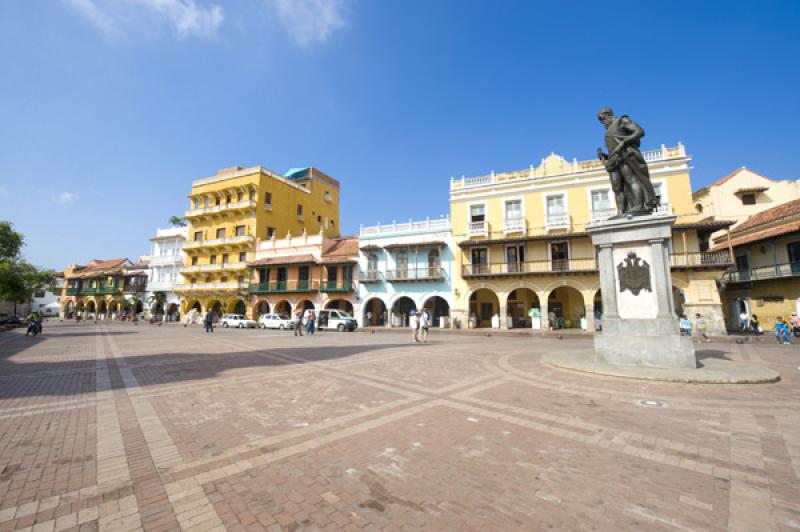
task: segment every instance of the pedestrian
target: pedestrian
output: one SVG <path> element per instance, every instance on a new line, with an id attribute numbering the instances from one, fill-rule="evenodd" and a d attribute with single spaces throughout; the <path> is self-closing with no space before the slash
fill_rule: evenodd
<path id="1" fill-rule="evenodd" d="M 303 310 L 301 309 L 296 312 L 295 316 L 294 325 L 294 336 L 303 336 L 302 329 L 303 314 Z"/>
<path id="2" fill-rule="evenodd" d="M 680 321 L 679 325 L 680 327 L 680 332 L 682 336 L 687 336 L 692 337 L 692 322 L 686 315 L 682 315 Z"/>
<path id="3" fill-rule="evenodd" d="M 791 344 L 789 330 L 789 325 L 783 318 L 779 316 L 776 320 L 775 330 L 777 342 L 782 344 L 787 345 Z"/>
<path id="4" fill-rule="evenodd" d="M 695 328 L 700 341 L 705 342 L 710 342 L 710 339 L 706 333 L 707 325 L 705 318 L 703 318 L 701 314 L 697 313 L 695 317 Z"/>
<path id="5" fill-rule="evenodd" d="M 209 310 L 206 314 L 205 319 L 205 332 L 208 333 L 210 332 L 213 333 L 214 314 L 213 310 Z"/>
<path id="6" fill-rule="evenodd" d="M 431 319 L 427 309 L 424 309 L 422 312 L 420 324 L 420 336 L 422 343 L 427 343 L 428 332 L 429 330 Z"/>
<path id="7" fill-rule="evenodd" d="M 748 319 L 748 315 L 746 311 L 743 310 L 740 314 L 739 317 L 739 324 L 740 330 L 745 331 L 747 331 L 749 327 Z"/>
<path id="8" fill-rule="evenodd" d="M 419 343 L 419 321 L 418 316 L 416 310 L 412 309 L 409 315 L 409 325 L 412 330 L 412 337 L 415 342 Z"/>
<path id="9" fill-rule="evenodd" d="M 790 324 L 793 337 L 800 337 L 800 317 L 795 313 L 791 313 Z"/>
<path id="10" fill-rule="evenodd" d="M 314 310 L 310 310 L 306 318 L 307 324 L 307 333 L 309 336 L 314 334 L 316 317 Z"/>
<path id="11" fill-rule="evenodd" d="M 371 311 L 367 311 L 366 317 L 367 319 L 367 324 L 368 326 L 372 326 L 372 313 Z"/>
<path id="12" fill-rule="evenodd" d="M 758 317 L 754 313 L 751 317 L 750 322 L 750 326 L 754 334 L 758 336 L 759 335 L 763 334 L 763 330 L 761 326 Z"/>
<path id="13" fill-rule="evenodd" d="M 555 313 L 552 309 L 548 313 L 548 319 L 549 329 L 552 330 L 556 329 L 558 327 L 557 318 Z"/>

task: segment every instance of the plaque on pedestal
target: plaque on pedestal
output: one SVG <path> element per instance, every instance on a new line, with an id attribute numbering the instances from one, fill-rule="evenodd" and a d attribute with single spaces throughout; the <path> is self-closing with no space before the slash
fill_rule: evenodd
<path id="1" fill-rule="evenodd" d="M 697 368 L 697 363 L 691 338 L 680 335 L 678 319 L 674 311 L 669 251 L 670 233 L 676 217 L 670 215 L 652 214 L 641 216 L 618 218 L 592 224 L 586 229 L 597 249 L 603 307 L 602 328 L 595 336 L 595 355 L 606 362 L 617 365 L 668 368 Z"/>

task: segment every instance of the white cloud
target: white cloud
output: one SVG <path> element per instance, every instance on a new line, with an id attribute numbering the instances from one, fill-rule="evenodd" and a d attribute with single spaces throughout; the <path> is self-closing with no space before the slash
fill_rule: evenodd
<path id="1" fill-rule="evenodd" d="M 333 31 L 345 26 L 342 0 L 265 0 L 268 6 L 273 6 L 279 19 L 293 41 L 299 46 L 305 48 L 314 44 L 326 42 Z"/>
<path id="2" fill-rule="evenodd" d="M 60 205 L 64 205 L 69 203 L 78 199 L 78 194 L 76 193 L 66 191 L 59 193 L 53 195 L 52 200 L 56 203 Z"/>
<path id="3" fill-rule="evenodd" d="M 180 37 L 194 36 L 201 37 L 210 37 L 216 35 L 224 19 L 224 13 L 221 6 L 213 4 L 207 6 L 199 4 L 197 0 L 62 0 L 69 6 L 76 10 L 101 32 L 109 36 L 127 33 L 133 29 L 140 29 L 148 25 L 148 19 L 162 25 L 167 25 Z"/>

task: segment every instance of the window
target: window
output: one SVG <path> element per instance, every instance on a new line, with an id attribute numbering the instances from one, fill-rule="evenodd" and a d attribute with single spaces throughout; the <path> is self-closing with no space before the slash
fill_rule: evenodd
<path id="1" fill-rule="evenodd" d="M 510 273 L 515 273 L 524 271 L 525 251 L 525 244 L 520 244 L 518 245 L 506 246 L 506 255 L 507 271 Z"/>
<path id="2" fill-rule="evenodd" d="M 204 200 L 204 207 L 207 208 L 209 207 L 210 201 L 209 197 L 205 197 Z"/>
<path id="3" fill-rule="evenodd" d="M 246 226 L 242 225 L 235 227 L 235 235 L 238 236 L 244 236 L 245 234 L 245 232 Z"/>
<path id="4" fill-rule="evenodd" d="M 197 256 L 193 256 L 191 259 L 191 263 L 193 266 L 198 264 L 198 258 Z"/>
<path id="5" fill-rule="evenodd" d="M 569 249 L 568 244 L 565 240 L 560 242 L 551 242 L 550 246 L 551 262 L 551 267 L 553 271 L 565 271 L 569 270 Z"/>
<path id="6" fill-rule="evenodd" d="M 216 196 L 215 204 L 216 206 L 220 206 L 221 204 L 221 196 Z"/>
<path id="7" fill-rule="evenodd" d="M 327 278 L 329 283 L 335 285 L 338 275 L 338 267 L 336 266 L 328 266 L 327 269 Z"/>
<path id="8" fill-rule="evenodd" d="M 196 231 L 193 238 L 195 242 L 201 242 L 203 239 L 203 232 L 201 231 Z"/>
<path id="9" fill-rule="evenodd" d="M 658 182 L 652 182 L 653 186 L 654 192 L 659 201 L 659 204 L 663 204 L 667 202 L 667 199 L 665 194 L 666 192 L 663 180 Z"/>
<path id="10" fill-rule="evenodd" d="M 367 258 L 367 268 L 368 272 L 376 272 L 378 269 L 378 256 L 374 253 L 370 253 Z"/>
<path id="11" fill-rule="evenodd" d="M 743 205 L 752 205 L 756 204 L 756 201 L 755 194 L 751 193 L 747 194 L 742 194 L 741 199 Z"/>
<path id="12" fill-rule="evenodd" d="M 224 228 L 220 228 L 216 230 L 216 238 L 219 239 L 223 239 L 225 236 L 225 230 Z"/>
<path id="13" fill-rule="evenodd" d="M 522 217 L 522 202 L 519 198 L 514 200 L 507 200 L 505 203 L 505 220 L 520 220 Z"/>
<path id="14" fill-rule="evenodd" d="M 310 270 L 309 266 L 300 266 L 298 269 L 298 280 L 300 281 L 304 281 L 307 283 L 310 278 Z"/>
<path id="15" fill-rule="evenodd" d="M 255 201 L 255 192 L 254 190 L 250 190 L 249 193 L 249 200 L 253 201 L 254 199 Z"/>
<path id="16" fill-rule="evenodd" d="M 239 262 L 246 262 L 247 258 L 247 253 L 245 252 L 240 252 L 239 255 Z"/>
<path id="17" fill-rule="evenodd" d="M 296 208 L 296 213 L 298 216 L 302 216 L 303 214 L 303 206 L 299 204 L 298 204 Z"/>
<path id="18" fill-rule="evenodd" d="M 266 238 L 269 239 L 273 239 L 275 235 L 275 228 L 273 227 L 267 227 L 266 230 Z"/>
<path id="19" fill-rule="evenodd" d="M 265 192 L 264 195 L 264 201 L 265 205 L 271 205 L 272 203 L 272 196 L 270 192 Z"/>
<path id="20" fill-rule="evenodd" d="M 240 283 L 243 283 L 244 281 L 244 276 L 240 275 L 237 277 L 237 281 Z"/>
<path id="21" fill-rule="evenodd" d="M 330 225 L 329 223 L 330 229 L 334 230 L 333 229 L 335 228 L 335 224 L 334 220 L 330 220 Z"/>
<path id="22" fill-rule="evenodd" d="M 224 277 L 221 277 L 220 281 L 223 282 L 223 283 L 228 281 L 228 277 L 226 276 L 222 276 Z M 210 282 L 210 278 L 206 281 L 209 282 Z"/>
<path id="23" fill-rule="evenodd" d="M 593 190 L 591 193 L 591 209 L 593 213 L 601 213 L 609 211 L 612 209 L 609 191 L 607 188 L 602 190 Z"/>
<path id="24" fill-rule="evenodd" d="M 214 265 L 216 262 L 217 256 L 215 255 L 211 255 L 210 260 L 210 264 Z"/>
<path id="25" fill-rule="evenodd" d="M 227 264 L 229 259 L 229 254 L 226 253 L 222 255 L 222 264 Z"/>
<path id="26" fill-rule="evenodd" d="M 322 220 L 321 215 L 317 215 L 317 220 L 318 224 L 321 224 Z"/>
<path id="27" fill-rule="evenodd" d="M 428 264 L 429 276 L 434 277 L 439 275 L 440 265 L 440 253 L 438 249 L 432 249 L 428 255 Z"/>
<path id="28" fill-rule="evenodd" d="M 194 200 L 193 204 L 195 209 L 198 209 L 200 206 L 200 201 L 198 198 L 194 198 Z"/>
<path id="29" fill-rule="evenodd" d="M 470 222 L 481 222 L 485 221 L 485 205 L 483 204 L 470 205 Z"/>
<path id="30" fill-rule="evenodd" d="M 191 277 L 189 278 L 190 284 L 194 284 L 196 283 L 196 279 L 195 277 Z"/>
<path id="31" fill-rule="evenodd" d="M 566 211 L 565 206 L 565 200 L 563 195 L 557 195 L 555 196 L 548 196 L 546 199 L 546 209 L 548 217 L 564 215 Z"/>
<path id="32" fill-rule="evenodd" d="M 230 194 L 226 194 L 226 205 L 231 203 L 231 196 Z"/>
<path id="33" fill-rule="evenodd" d="M 473 274 L 488 273 L 488 248 L 473 248 L 471 251 L 471 260 L 472 272 Z"/>
<path id="34" fill-rule="evenodd" d="M 243 192 L 241 191 L 240 190 L 237 194 L 237 202 L 241 202 L 243 199 Z"/>
<path id="35" fill-rule="evenodd" d="M 396 258 L 396 266 L 398 273 L 398 277 L 403 278 L 407 276 L 408 272 L 408 252 L 405 250 L 398 250 Z"/>

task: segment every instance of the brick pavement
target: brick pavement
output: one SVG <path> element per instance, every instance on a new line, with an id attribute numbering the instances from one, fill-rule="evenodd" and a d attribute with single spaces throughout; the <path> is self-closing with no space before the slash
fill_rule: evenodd
<path id="1" fill-rule="evenodd" d="M 714 344 L 700 354 L 763 363 L 781 372 L 783 380 L 777 384 L 726 386 L 671 384 L 596 377 L 549 368 L 538 359 L 551 350 L 591 350 L 590 338 L 546 338 L 433 335 L 430 345 L 409 344 L 407 333 L 364 334 L 326 333 L 298 338 L 279 331 L 223 330 L 207 335 L 199 328 L 121 324 L 47 324 L 45 336 L 27 339 L 18 331 L 0 334 L 0 532 L 7 530 L 501 530 L 524 529 L 591 530 L 800 530 L 800 350 L 799 346 Z M 661 409 L 638 405 L 644 399 L 662 401 Z"/>

